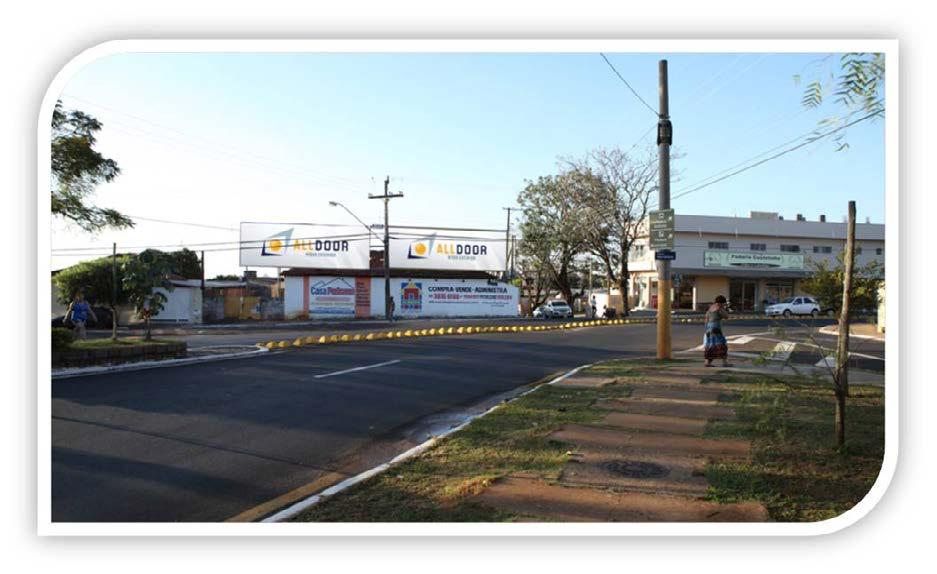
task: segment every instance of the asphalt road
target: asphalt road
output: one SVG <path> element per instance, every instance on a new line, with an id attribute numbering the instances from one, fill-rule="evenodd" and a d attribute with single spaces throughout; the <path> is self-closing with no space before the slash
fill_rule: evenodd
<path id="1" fill-rule="evenodd" d="M 57 380 L 52 385 L 52 512 L 54 521 L 221 521 L 332 473 L 353 474 L 377 464 L 421 438 L 410 433 L 415 424 L 439 413 L 452 411 L 582 364 L 613 357 L 646 356 L 654 353 L 655 329 L 654 325 L 627 325 L 576 330 L 394 340 L 343 346 L 314 347 L 243 359 Z M 674 350 L 689 348 L 700 344 L 701 326 L 676 324 L 673 330 Z M 763 323 L 731 325 L 731 334 L 766 331 Z"/>

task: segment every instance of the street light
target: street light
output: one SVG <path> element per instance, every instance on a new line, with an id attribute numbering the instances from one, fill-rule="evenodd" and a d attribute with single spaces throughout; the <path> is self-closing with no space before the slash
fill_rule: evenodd
<path id="1" fill-rule="evenodd" d="M 375 233 L 370 226 L 366 224 L 356 215 L 348 208 L 340 202 L 333 201 L 329 201 L 329 205 L 333 207 L 337 206 L 341 207 L 355 219 L 363 226 L 383 244 L 385 240 Z"/>

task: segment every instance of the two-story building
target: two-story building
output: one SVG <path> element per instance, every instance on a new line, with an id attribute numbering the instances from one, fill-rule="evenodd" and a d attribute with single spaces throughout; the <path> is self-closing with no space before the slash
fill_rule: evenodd
<path id="1" fill-rule="evenodd" d="M 674 286 L 673 298 L 675 308 L 701 310 L 707 308 L 718 294 L 725 295 L 736 311 L 757 311 L 772 303 L 805 293 L 801 287 L 802 282 L 809 274 L 811 260 L 826 260 L 833 264 L 845 247 L 846 223 L 829 221 L 822 215 L 815 221 L 809 221 L 799 214 L 791 221 L 771 212 L 751 212 L 749 217 L 730 217 L 675 214 L 674 247 L 676 260 L 672 262 Z M 628 256 L 631 279 L 631 301 L 634 308 L 656 308 L 657 276 L 654 254 L 648 247 L 648 237 L 642 237 Z M 874 259 L 885 264 L 885 225 L 868 223 L 856 224 L 856 264 L 863 265 Z"/>

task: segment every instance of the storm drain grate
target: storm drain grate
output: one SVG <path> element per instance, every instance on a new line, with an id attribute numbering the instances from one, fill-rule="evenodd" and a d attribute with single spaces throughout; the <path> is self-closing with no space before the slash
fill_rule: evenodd
<path id="1" fill-rule="evenodd" d="M 661 465 L 649 462 L 624 460 L 615 460 L 601 463 L 601 467 L 609 472 L 629 478 L 645 479 L 656 478 L 660 478 L 668 475 L 670 471 L 668 468 Z"/>

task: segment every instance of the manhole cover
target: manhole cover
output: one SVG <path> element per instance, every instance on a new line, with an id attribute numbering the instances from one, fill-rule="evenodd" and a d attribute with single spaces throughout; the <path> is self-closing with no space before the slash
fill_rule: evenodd
<path id="1" fill-rule="evenodd" d="M 666 476 L 669 472 L 668 468 L 658 464 L 640 461 L 617 460 L 604 462 L 600 466 L 611 473 L 630 478 L 658 478 Z"/>

